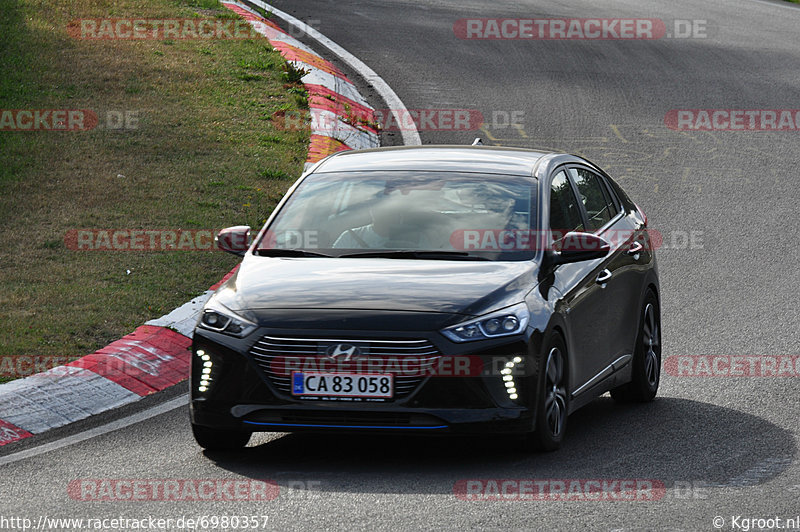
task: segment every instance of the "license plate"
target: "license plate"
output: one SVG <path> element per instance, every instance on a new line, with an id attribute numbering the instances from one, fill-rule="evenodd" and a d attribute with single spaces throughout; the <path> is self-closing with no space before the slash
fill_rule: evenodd
<path id="1" fill-rule="evenodd" d="M 338 373 L 304 372 L 292 372 L 292 395 L 299 396 L 334 397 L 392 398 L 393 394 L 393 374 L 360 374 Z"/>

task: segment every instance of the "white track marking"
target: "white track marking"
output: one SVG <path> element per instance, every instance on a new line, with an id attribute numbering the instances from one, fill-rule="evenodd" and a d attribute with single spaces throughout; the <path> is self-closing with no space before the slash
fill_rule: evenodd
<path id="1" fill-rule="evenodd" d="M 782 8 L 787 9 L 794 9 L 796 13 L 800 7 L 800 5 L 787 3 L 785 4 L 781 3 L 777 3 L 764 0 L 750 0 L 753 2 L 774 7 Z"/>
<path id="2" fill-rule="evenodd" d="M 115 421 L 69 436 L 31 448 L 4 456 L 0 456 L 0 466 L 56 450 L 90 439 L 94 437 L 118 430 L 179 408 L 188 406 L 189 398 L 187 393 L 148 409 Z"/>
<path id="3" fill-rule="evenodd" d="M 9 382 L 0 387 L 0 419 L 12 424 L 33 434 L 41 433 L 141 399 L 139 395 L 128 390 L 115 382 L 88 370 L 72 366 L 61 366 L 35 375 Z"/>

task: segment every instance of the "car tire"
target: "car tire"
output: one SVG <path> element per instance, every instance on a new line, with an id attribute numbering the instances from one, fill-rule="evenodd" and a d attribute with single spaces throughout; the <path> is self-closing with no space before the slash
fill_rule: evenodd
<path id="1" fill-rule="evenodd" d="M 216 429 L 198 425 L 192 423 L 192 432 L 197 443 L 206 450 L 228 450 L 239 449 L 245 447 L 250 439 L 252 432 L 246 431 L 236 431 Z"/>
<path id="2" fill-rule="evenodd" d="M 612 399 L 622 402 L 648 402 L 653 400 L 656 396 L 660 381 L 661 367 L 661 334 L 660 311 L 657 299 L 653 291 L 649 290 L 643 304 L 632 364 L 632 377 L 630 382 L 611 390 Z"/>
<path id="3" fill-rule="evenodd" d="M 539 396 L 537 404 L 536 427 L 534 431 L 524 436 L 523 443 L 526 450 L 545 452 L 557 450 L 560 446 L 566 430 L 569 406 L 567 360 L 568 360 L 566 346 L 562 338 L 558 333 L 554 333 L 544 352 L 545 353 L 537 388 Z"/>

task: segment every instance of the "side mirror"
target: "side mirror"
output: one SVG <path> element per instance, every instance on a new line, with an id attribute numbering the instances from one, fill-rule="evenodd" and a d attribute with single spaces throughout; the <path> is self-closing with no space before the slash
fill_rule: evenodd
<path id="1" fill-rule="evenodd" d="M 554 266 L 561 264 L 573 263 L 597 259 L 605 257 L 610 251 L 611 246 L 607 241 L 602 238 L 590 233 L 576 232 L 570 232 L 565 235 L 561 241 L 560 251 L 551 251 L 551 259 Z"/>
<path id="2" fill-rule="evenodd" d="M 221 250 L 243 257 L 250 246 L 250 232 L 251 228 L 248 226 L 234 226 L 228 228 L 222 229 L 215 238 L 217 245 Z"/>

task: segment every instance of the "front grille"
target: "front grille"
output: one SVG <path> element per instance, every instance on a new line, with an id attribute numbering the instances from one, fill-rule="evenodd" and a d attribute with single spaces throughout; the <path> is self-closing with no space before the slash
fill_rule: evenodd
<path id="1" fill-rule="evenodd" d="M 359 353 L 358 360 L 359 367 L 393 367 L 399 371 L 386 371 L 394 373 L 394 399 L 401 399 L 412 393 L 419 385 L 426 374 L 426 369 L 434 366 L 441 356 L 436 347 L 426 340 L 414 339 L 363 339 L 303 338 L 264 336 L 250 349 L 250 354 L 270 382 L 280 391 L 287 394 L 291 394 L 291 375 L 286 372 L 282 363 L 288 357 L 312 362 L 329 356 L 330 352 L 342 347 L 355 347 Z"/>

